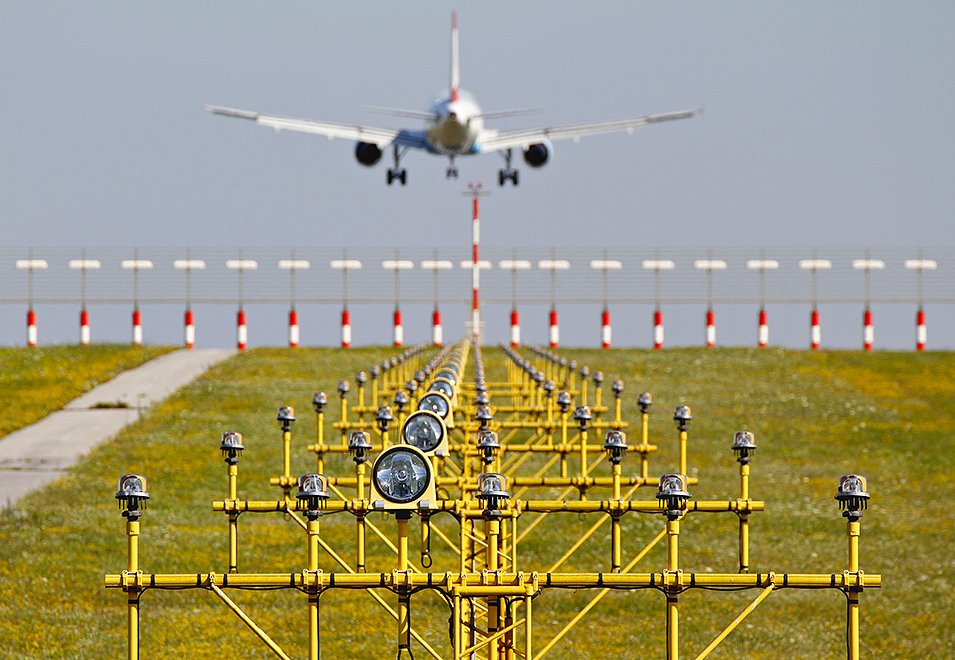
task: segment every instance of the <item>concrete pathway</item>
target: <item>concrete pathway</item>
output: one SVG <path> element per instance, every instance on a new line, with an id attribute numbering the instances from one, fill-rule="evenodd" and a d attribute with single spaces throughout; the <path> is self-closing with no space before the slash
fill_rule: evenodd
<path id="1" fill-rule="evenodd" d="M 237 351 L 230 349 L 210 349 L 190 350 L 184 349 L 161 356 L 98 386 L 35 424 L 0 438 L 0 508 L 9 507 L 29 491 L 43 486 L 60 476 L 81 457 L 98 444 L 112 437 L 127 425 L 137 420 L 142 412 L 198 377 L 216 363 L 233 355 Z M 95 408 L 101 403 L 114 405 L 121 402 L 129 407 Z"/>

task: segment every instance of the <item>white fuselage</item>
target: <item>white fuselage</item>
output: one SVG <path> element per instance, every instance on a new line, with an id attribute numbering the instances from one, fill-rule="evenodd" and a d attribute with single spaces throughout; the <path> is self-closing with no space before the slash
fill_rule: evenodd
<path id="1" fill-rule="evenodd" d="M 484 121 L 481 115 L 481 110 L 473 96 L 461 89 L 454 99 L 454 95 L 437 100 L 430 109 L 437 117 L 427 123 L 426 132 L 428 147 L 432 152 L 443 155 L 463 155 L 475 153 L 478 140 L 484 128 Z"/>

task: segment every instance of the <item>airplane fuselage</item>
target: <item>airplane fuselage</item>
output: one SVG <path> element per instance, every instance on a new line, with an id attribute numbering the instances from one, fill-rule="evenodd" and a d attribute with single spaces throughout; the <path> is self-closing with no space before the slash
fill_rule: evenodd
<path id="1" fill-rule="evenodd" d="M 484 121 L 481 115 L 481 110 L 473 96 L 462 90 L 457 93 L 435 102 L 430 109 L 436 119 L 428 121 L 425 129 L 428 148 L 433 153 L 451 156 L 472 154 L 478 152 L 477 146 L 478 140 L 484 129 Z"/>

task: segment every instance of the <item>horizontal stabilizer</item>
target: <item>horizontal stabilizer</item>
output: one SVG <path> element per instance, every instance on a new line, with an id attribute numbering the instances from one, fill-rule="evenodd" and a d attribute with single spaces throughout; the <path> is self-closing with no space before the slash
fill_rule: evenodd
<path id="1" fill-rule="evenodd" d="M 419 119 L 430 120 L 434 120 L 438 117 L 435 113 L 391 108 L 363 106 L 362 110 L 379 114 L 398 116 Z"/>

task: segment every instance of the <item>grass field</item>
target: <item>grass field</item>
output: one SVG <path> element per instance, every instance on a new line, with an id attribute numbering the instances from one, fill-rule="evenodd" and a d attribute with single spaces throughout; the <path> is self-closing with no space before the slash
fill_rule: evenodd
<path id="1" fill-rule="evenodd" d="M 174 349 L 170 347 L 136 347 L 125 345 L 97 344 L 85 347 L 76 345 L 28 348 L 0 348 L 0 438 L 19 428 L 30 425 L 101 383 L 106 381 L 127 370 Z"/>
<path id="2" fill-rule="evenodd" d="M 651 461 L 651 475 L 674 470 L 678 461 L 672 406 L 691 404 L 689 472 L 701 481 L 690 490 L 695 499 L 734 499 L 738 492 L 738 467 L 729 448 L 734 430 L 753 430 L 759 447 L 752 465 L 751 496 L 766 501 L 766 511 L 752 515 L 751 572 L 842 572 L 846 563 L 845 523 L 833 498 L 839 474 L 865 473 L 872 499 L 862 522 L 861 565 L 866 572 L 883 574 L 883 588 L 862 594 L 863 658 L 950 658 L 955 656 L 955 555 L 952 551 L 955 450 L 955 353 L 809 352 L 768 349 L 669 349 L 665 351 L 621 350 L 568 350 L 563 353 L 625 382 L 624 411 L 630 423 L 638 422 L 636 395 L 644 390 L 652 391 L 651 440 L 661 447 Z M 1 657 L 109 659 L 126 656 L 124 594 L 103 588 L 103 574 L 123 571 L 127 559 L 124 526 L 113 497 L 119 474 L 140 471 L 148 477 L 152 498 L 142 520 L 141 568 L 158 573 L 226 572 L 227 519 L 211 511 L 211 500 L 225 498 L 226 470 L 217 447 L 223 430 L 242 431 L 246 448 L 239 465 L 239 497 L 274 500 L 279 493 L 267 480 L 281 471 L 281 435 L 274 418 L 277 405 L 294 404 L 300 418 L 293 430 L 293 475 L 313 469 L 315 459 L 304 450 L 316 433 L 310 395 L 321 388 L 336 403 L 335 383 L 391 353 L 389 349 L 257 349 L 220 364 L 78 464 L 67 476 L 0 516 L 0 651 Z M 845 658 L 845 599 L 837 592 L 775 591 L 710 658 Z M 142 658 L 267 658 L 265 647 L 208 591 L 146 592 L 142 599 Z M 657 591 L 611 592 L 547 658 L 664 657 L 664 599 Z M 322 599 L 322 650 L 325 657 L 395 657 L 394 624 L 366 595 L 333 591 Z M 305 568 L 305 534 L 279 514 L 240 516 L 240 571 L 289 572 Z M 730 514 L 691 514 L 684 521 L 680 544 L 684 571 L 735 572 L 737 519 Z M 229 593 L 294 658 L 305 658 L 306 625 L 304 596 L 290 591 Z M 757 594 L 690 592 L 681 598 L 681 653 L 691 659 Z M 597 519 L 553 513 L 521 547 L 521 569 L 542 571 Z M 534 602 L 538 649 L 594 594 L 579 592 L 546 592 Z M 441 599 L 423 592 L 413 599 L 413 625 L 448 659 L 447 609 Z M 563 568 L 568 571 L 608 570 L 609 528 L 602 528 Z M 625 552 L 632 558 L 662 526 L 659 516 L 624 516 Z M 353 556 L 354 525 L 345 513 L 322 518 L 322 534 L 349 559 Z M 393 562 L 382 543 L 373 541 L 369 571 L 391 570 Z M 666 568 L 665 548 L 659 545 L 633 570 L 657 572 Z M 489 381 L 501 378 L 504 355 L 489 348 L 484 355 Z M 452 554 L 435 543 L 433 571 L 454 570 Z M 329 474 L 351 474 L 352 462 L 333 458 L 326 469 Z M 379 517 L 372 520 L 393 539 L 394 519 Z M 624 461 L 624 473 L 639 469 L 633 458 Z M 539 489 L 534 498 L 553 497 L 555 493 Z M 652 492 L 640 490 L 634 497 L 651 500 Z M 323 552 L 322 568 L 336 570 Z M 337 406 L 330 405 L 329 423 L 337 418 Z M 435 520 L 450 532 L 451 519 Z M 429 655 L 415 644 L 418 660 Z"/>

